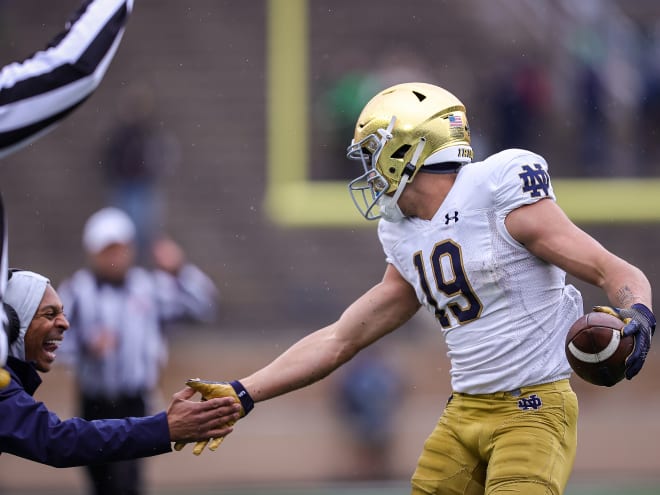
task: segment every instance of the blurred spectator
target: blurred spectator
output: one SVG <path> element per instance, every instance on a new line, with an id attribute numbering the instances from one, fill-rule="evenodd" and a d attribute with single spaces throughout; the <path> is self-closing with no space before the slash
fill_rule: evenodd
<path id="1" fill-rule="evenodd" d="M 609 167 L 605 166 L 609 163 L 607 117 L 604 110 L 605 92 L 602 77 L 598 69 L 591 64 L 585 62 L 578 65 L 578 80 L 576 90 L 576 102 L 577 114 L 582 120 L 577 123 L 582 137 L 579 141 L 579 161 L 582 165 L 584 173 L 588 175 L 602 175 Z"/>
<path id="2" fill-rule="evenodd" d="M 129 86 L 119 99 L 119 116 L 109 133 L 109 137 L 103 153 L 103 164 L 109 192 L 109 204 L 125 211 L 135 223 L 137 232 L 136 242 L 139 261 L 144 262 L 148 259 L 150 247 L 162 228 L 165 204 L 163 192 L 161 188 L 160 179 L 178 166 L 181 157 L 180 144 L 174 135 L 165 131 L 156 117 L 156 102 L 153 89 L 143 82 L 137 82 Z"/>
<path id="3" fill-rule="evenodd" d="M 389 479 L 392 475 L 390 457 L 392 453 L 395 415 L 398 409 L 391 406 L 401 400 L 402 383 L 398 371 L 376 351 L 368 349 L 349 362 L 339 382 L 337 393 L 337 403 L 340 408 L 340 413 L 343 417 L 342 424 L 347 424 L 354 443 L 356 456 L 354 477 L 367 480 Z"/>
<path id="4" fill-rule="evenodd" d="M 494 107 L 493 111 L 494 119 L 491 146 L 496 149 L 518 148 L 529 149 L 536 148 L 540 145 L 535 138 L 538 133 L 539 126 L 543 124 L 549 104 L 551 91 L 547 75 L 542 67 L 532 63 L 525 63 L 513 69 L 504 72 L 495 83 L 495 87 L 492 99 Z"/>
<path id="5" fill-rule="evenodd" d="M 571 99 L 569 104 L 572 109 L 567 119 L 574 126 L 574 131 L 578 136 L 576 154 L 581 174 L 592 176 L 600 176 L 611 173 L 613 153 L 616 149 L 616 143 L 610 146 L 612 139 L 606 104 L 614 106 L 614 95 L 612 89 L 612 81 L 607 78 L 608 60 L 612 55 L 608 41 L 607 26 L 611 26 L 611 12 L 607 5 L 597 1 L 590 0 L 585 2 L 572 2 L 570 9 L 573 16 L 572 31 L 567 37 L 567 53 L 571 58 L 574 74 Z"/>
<path id="6" fill-rule="evenodd" d="M 638 165 L 644 168 L 645 173 L 657 174 L 660 169 L 660 21 L 655 20 L 651 25 L 643 29 L 640 46 L 639 65 L 641 73 L 641 90 L 638 104 L 639 120 L 638 136 L 640 140 Z"/>
<path id="7" fill-rule="evenodd" d="M 81 416 L 87 420 L 145 415 L 150 408 L 149 400 L 156 391 L 160 373 L 167 360 L 167 348 L 162 324 L 183 319 L 209 321 L 215 316 L 217 290 L 213 282 L 195 266 L 185 260 L 183 251 L 171 240 L 156 241 L 153 252 L 156 269 L 151 271 L 135 265 L 135 226 L 129 217 L 119 209 L 109 206 L 91 215 L 84 228 L 83 245 L 89 257 L 89 267 L 81 268 L 61 284 L 59 293 L 69 316 L 71 330 L 61 349 L 63 357 L 75 366 L 80 396 Z M 144 492 L 140 461 L 125 462 L 87 466 L 95 495 L 136 495 Z"/>
<path id="8" fill-rule="evenodd" d="M 371 96 L 379 87 L 377 79 L 368 73 L 356 71 L 346 73 L 326 89 L 322 99 L 323 106 L 320 112 L 322 116 L 321 125 L 324 127 L 322 137 L 328 149 L 324 151 L 323 157 L 344 156 L 354 133 L 355 122 L 362 108 Z M 325 179 L 341 179 L 349 177 L 353 170 L 349 160 L 335 162 L 334 166 L 324 166 L 322 171 Z"/>

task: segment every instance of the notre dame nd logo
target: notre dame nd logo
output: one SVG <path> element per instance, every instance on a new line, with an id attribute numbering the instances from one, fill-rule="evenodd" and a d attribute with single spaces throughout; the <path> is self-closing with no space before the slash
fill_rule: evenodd
<path id="1" fill-rule="evenodd" d="M 536 394 L 532 394 L 527 398 L 522 398 L 518 400 L 518 408 L 524 411 L 532 409 L 537 410 L 542 407 L 542 401 Z"/>
<path id="2" fill-rule="evenodd" d="M 549 194 L 550 181 L 548 173 L 544 170 L 540 164 L 534 164 L 534 169 L 529 165 L 522 165 L 523 172 L 519 174 L 519 176 L 523 183 L 523 192 L 529 192 L 532 197 L 539 197 L 542 193 L 547 197 Z"/>

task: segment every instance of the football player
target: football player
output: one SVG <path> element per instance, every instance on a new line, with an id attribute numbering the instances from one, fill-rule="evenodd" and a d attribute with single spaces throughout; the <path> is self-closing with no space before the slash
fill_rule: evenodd
<path id="1" fill-rule="evenodd" d="M 39 51 L 26 60 L 5 65 L 0 72 L 0 159 L 26 145 L 47 132 L 88 98 L 99 85 L 114 55 L 123 36 L 126 24 L 133 7 L 133 0 L 85 0 L 66 24 L 65 29 L 52 40 L 43 51 Z M 7 225 L 4 205 L 0 196 L 0 303 L 2 300 L 6 285 L 8 263 L 7 258 Z M 3 369 L 7 356 L 7 338 L 5 332 L 0 332 L 0 388 L 7 385 L 10 375 Z M 0 304 L 0 324 L 7 331 L 8 319 L 4 309 Z"/>
<path id="2" fill-rule="evenodd" d="M 626 378 L 633 379 L 643 365 L 655 327 L 649 280 L 639 269 L 608 251 L 569 219 L 556 202 L 545 158 L 523 149 L 508 149 L 473 164 L 468 121 L 464 104 L 450 92 L 430 84 L 406 83 L 381 91 L 363 108 L 347 155 L 362 164 L 362 174 L 348 185 L 356 206 L 367 219 L 379 219 L 378 234 L 387 259 L 383 279 L 350 305 L 337 321 L 301 339 L 270 364 L 237 382 L 188 381 L 206 397 L 233 395 L 246 413 L 257 403 L 317 382 L 357 354 L 360 350 L 403 325 L 423 306 L 435 316 L 437 327 L 447 343 L 453 392 L 435 429 L 425 443 L 412 479 L 412 494 L 563 494 L 576 453 L 577 399 L 568 381 L 571 371 L 563 349 L 568 327 L 584 313 L 581 293 L 565 281 L 567 273 L 602 289 L 612 306 L 601 308 L 619 315 L 626 322 L 624 333 L 634 335 L 635 349 L 627 361 Z"/>

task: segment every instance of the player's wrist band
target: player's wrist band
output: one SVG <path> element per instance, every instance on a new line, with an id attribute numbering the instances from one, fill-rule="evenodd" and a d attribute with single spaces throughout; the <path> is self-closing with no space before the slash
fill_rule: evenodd
<path id="1" fill-rule="evenodd" d="M 651 329 L 651 334 L 653 335 L 655 331 L 656 323 L 656 319 L 654 315 L 650 309 L 645 305 L 641 303 L 636 303 L 630 307 L 637 312 L 646 320 L 649 325 Z"/>
<path id="2" fill-rule="evenodd" d="M 247 415 L 254 407 L 254 402 L 248 392 L 238 380 L 230 381 L 230 384 L 234 389 L 240 401 L 244 411 L 244 414 Z"/>

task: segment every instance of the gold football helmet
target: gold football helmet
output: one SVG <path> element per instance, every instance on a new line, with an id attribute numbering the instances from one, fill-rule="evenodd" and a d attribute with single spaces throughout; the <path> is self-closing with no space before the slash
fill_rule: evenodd
<path id="1" fill-rule="evenodd" d="M 452 173 L 472 160 L 473 152 L 470 143 L 470 134 L 465 107 L 459 99 L 443 88 L 425 83 L 404 83 L 383 90 L 370 100 L 363 109 L 357 121 L 353 140 L 347 151 L 348 158 L 362 161 L 364 173 L 349 183 L 349 191 L 358 210 L 368 219 L 387 218 L 379 199 L 388 199 L 388 205 L 395 205 L 406 184 L 412 181 L 421 167 L 427 167 L 428 172 L 443 173 Z"/>

